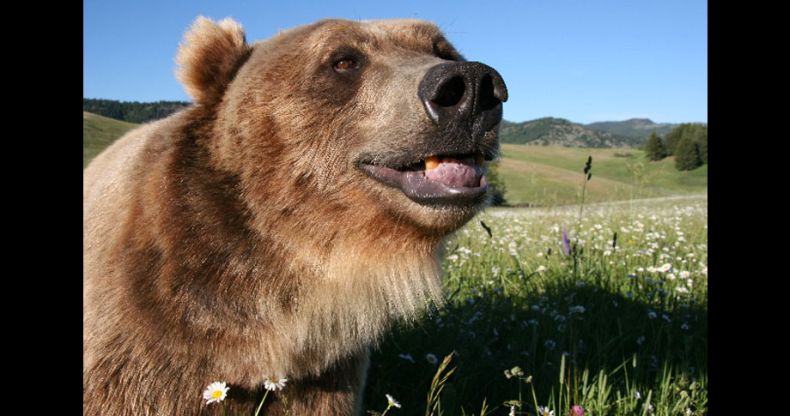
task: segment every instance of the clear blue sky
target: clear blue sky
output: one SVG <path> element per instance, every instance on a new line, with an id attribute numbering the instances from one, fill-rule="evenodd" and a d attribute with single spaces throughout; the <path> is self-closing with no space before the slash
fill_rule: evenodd
<path id="1" fill-rule="evenodd" d="M 643 117 L 659 122 L 707 122 L 707 4 L 705 0 L 601 0 L 442 1 L 424 0 L 402 1 L 348 0 L 340 1 L 267 1 L 143 0 L 107 1 L 85 0 L 84 5 L 84 97 L 117 99 L 127 101 L 190 100 L 174 76 L 174 57 L 183 33 L 198 14 L 217 19 L 230 16 L 243 24 L 250 42 L 267 38 L 280 30 L 328 17 L 363 19 L 407 17 L 429 20 L 437 24 L 467 59 L 483 62 L 496 68 L 506 81 L 511 99 L 504 106 L 504 118 L 513 121 L 524 121 L 546 116 L 560 117 L 582 123 Z"/>

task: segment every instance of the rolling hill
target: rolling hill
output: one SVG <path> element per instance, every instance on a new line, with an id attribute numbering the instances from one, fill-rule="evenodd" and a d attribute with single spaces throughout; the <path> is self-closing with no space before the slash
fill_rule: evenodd
<path id="1" fill-rule="evenodd" d="M 677 126 L 677 124 L 665 123 L 656 123 L 649 119 L 636 118 L 623 121 L 608 121 L 591 123 L 584 126 L 590 129 L 622 136 L 638 139 L 640 143 L 646 142 L 650 134 L 654 132 L 659 136 L 663 136 Z"/>
<path id="2" fill-rule="evenodd" d="M 83 168 L 87 166 L 89 162 L 105 148 L 118 138 L 128 131 L 138 125 L 114 119 L 83 111 Z"/>
<path id="3" fill-rule="evenodd" d="M 500 128 L 500 139 L 502 143 L 542 145 L 552 145 L 568 147 L 582 147 L 597 148 L 616 147 L 637 146 L 641 143 L 636 139 L 600 131 L 592 130 L 580 124 L 561 118 L 547 117 L 520 123 L 503 121 Z"/>
<path id="4" fill-rule="evenodd" d="M 692 171 L 681 172 L 675 169 L 673 156 L 657 162 L 651 162 L 646 159 L 643 151 L 635 149 L 606 149 L 503 144 L 499 173 L 506 186 L 505 200 L 511 205 L 545 206 L 574 204 L 578 202 L 584 178 L 583 168 L 588 155 L 592 156 L 592 178 L 587 184 L 585 202 L 597 202 L 707 193 L 707 164 Z"/>

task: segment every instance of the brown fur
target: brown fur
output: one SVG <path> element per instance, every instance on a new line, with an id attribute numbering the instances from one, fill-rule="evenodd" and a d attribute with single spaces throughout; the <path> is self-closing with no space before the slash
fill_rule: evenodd
<path id="1" fill-rule="evenodd" d="M 470 219 L 480 207 L 434 209 L 416 204 L 394 189 L 383 186 L 362 174 L 353 164 L 361 154 L 385 155 L 408 151 L 436 134 L 415 93 L 422 73 L 445 58 L 462 59 L 432 24 L 415 21 L 356 22 L 329 20 L 281 33 L 266 41 L 247 46 L 241 26 L 227 19 L 217 24 L 199 17 L 178 53 L 179 77 L 197 104 L 168 118 L 134 130 L 107 149 L 84 172 L 84 412 L 89 415 L 220 414 L 226 404 L 232 414 L 251 414 L 261 397 L 263 379 L 271 374 L 290 378 L 286 389 L 268 397 L 265 414 L 280 414 L 284 397 L 293 415 L 359 413 L 370 346 L 395 319 L 414 319 L 430 303 L 441 304 L 438 261 L 442 239 Z M 360 77 L 343 79 L 330 74 L 331 53 L 339 47 L 351 47 L 366 53 L 367 65 Z M 229 382 L 229 398 L 221 405 L 205 405 L 200 394 L 213 381 Z M 496 148 L 495 131 L 486 145 Z"/>

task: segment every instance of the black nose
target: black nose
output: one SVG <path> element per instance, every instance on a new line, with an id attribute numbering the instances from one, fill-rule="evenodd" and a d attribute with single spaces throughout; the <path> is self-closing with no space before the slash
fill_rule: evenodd
<path id="1" fill-rule="evenodd" d="M 440 128 L 457 127 L 487 131 L 502 120 L 502 102 L 507 101 L 507 91 L 504 81 L 498 72 L 492 68 L 479 62 L 450 62 L 437 65 L 429 69 L 420 84 L 418 94 L 429 116 Z"/>

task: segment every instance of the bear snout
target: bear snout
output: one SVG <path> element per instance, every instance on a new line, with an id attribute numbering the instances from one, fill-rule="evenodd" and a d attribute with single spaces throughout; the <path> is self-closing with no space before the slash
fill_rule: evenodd
<path id="1" fill-rule="evenodd" d="M 507 101 L 507 88 L 500 74 L 490 66 L 477 62 L 448 62 L 433 66 L 426 73 L 419 85 L 418 95 L 430 119 L 442 130 L 469 129 L 473 137 L 478 137 L 497 125 L 502 120 L 502 102 Z"/>

